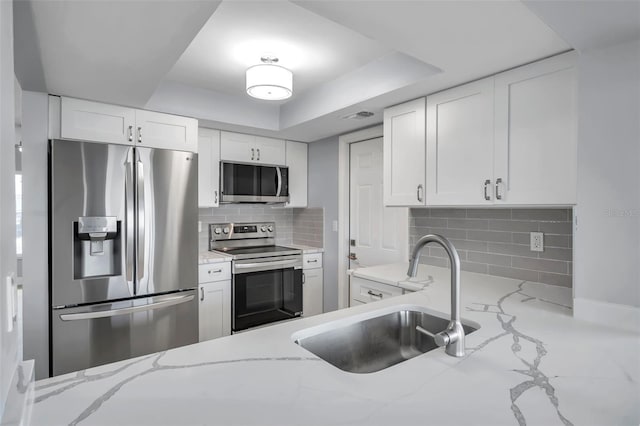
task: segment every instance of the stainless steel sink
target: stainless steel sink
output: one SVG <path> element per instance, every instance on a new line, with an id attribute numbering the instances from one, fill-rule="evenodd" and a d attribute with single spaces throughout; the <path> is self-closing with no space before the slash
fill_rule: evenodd
<path id="1" fill-rule="evenodd" d="M 369 373 L 379 371 L 437 348 L 432 338 L 416 330 L 418 325 L 435 334 L 444 330 L 450 321 L 415 308 L 403 308 L 398 310 L 339 326 L 340 321 L 335 322 L 332 328 L 327 330 L 317 329 L 326 327 L 316 327 L 316 333 L 302 331 L 293 336 L 297 344 L 329 363 L 342 370 L 354 373 Z M 480 328 L 462 322 L 465 334 L 469 334 Z"/>

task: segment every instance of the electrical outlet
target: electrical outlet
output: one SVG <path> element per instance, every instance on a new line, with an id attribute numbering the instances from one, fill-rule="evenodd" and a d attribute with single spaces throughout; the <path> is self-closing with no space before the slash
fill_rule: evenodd
<path id="1" fill-rule="evenodd" d="M 542 252 L 544 249 L 544 234 L 541 232 L 531 232 L 530 235 L 530 250 L 533 251 L 538 252 Z"/>

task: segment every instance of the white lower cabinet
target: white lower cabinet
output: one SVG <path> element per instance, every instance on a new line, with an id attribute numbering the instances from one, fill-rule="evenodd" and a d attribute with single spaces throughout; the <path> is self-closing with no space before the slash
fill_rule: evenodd
<path id="1" fill-rule="evenodd" d="M 350 306 L 352 306 L 374 302 L 397 296 L 404 294 L 404 290 L 398 287 L 379 282 L 369 280 L 352 276 L 350 278 Z"/>
<path id="2" fill-rule="evenodd" d="M 316 253 L 312 254 L 303 254 L 303 316 L 307 317 L 323 313 L 323 278 L 322 253 Z"/>
<path id="3" fill-rule="evenodd" d="M 199 340 L 200 342 L 224 336 L 231 335 L 231 273 L 230 262 L 224 262 L 222 263 L 199 265 L 199 287 L 198 291 L 199 303 Z M 215 280 L 205 282 L 207 280 Z"/>

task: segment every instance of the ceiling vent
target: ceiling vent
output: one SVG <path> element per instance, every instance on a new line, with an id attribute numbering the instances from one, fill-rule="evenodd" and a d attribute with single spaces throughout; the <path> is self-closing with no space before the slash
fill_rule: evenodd
<path id="1" fill-rule="evenodd" d="M 373 116 L 374 114 L 373 112 L 367 111 L 360 111 L 355 113 L 347 115 L 340 117 L 343 119 L 348 119 L 359 120 L 368 118 Z"/>

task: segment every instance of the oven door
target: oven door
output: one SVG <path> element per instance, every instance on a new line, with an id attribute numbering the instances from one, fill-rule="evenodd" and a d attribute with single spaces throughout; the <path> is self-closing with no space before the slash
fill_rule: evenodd
<path id="1" fill-rule="evenodd" d="M 281 257 L 234 261 L 233 290 L 233 315 L 232 328 L 234 332 L 278 321 L 297 317 L 302 314 L 302 269 L 300 256 L 283 256 Z"/>
<path id="2" fill-rule="evenodd" d="M 243 202 L 254 203 L 283 203 L 289 201 L 288 178 L 288 168 L 277 166 L 264 166 L 249 164 L 221 162 L 220 169 L 221 180 L 220 185 L 221 201 L 225 203 L 239 203 Z"/>

